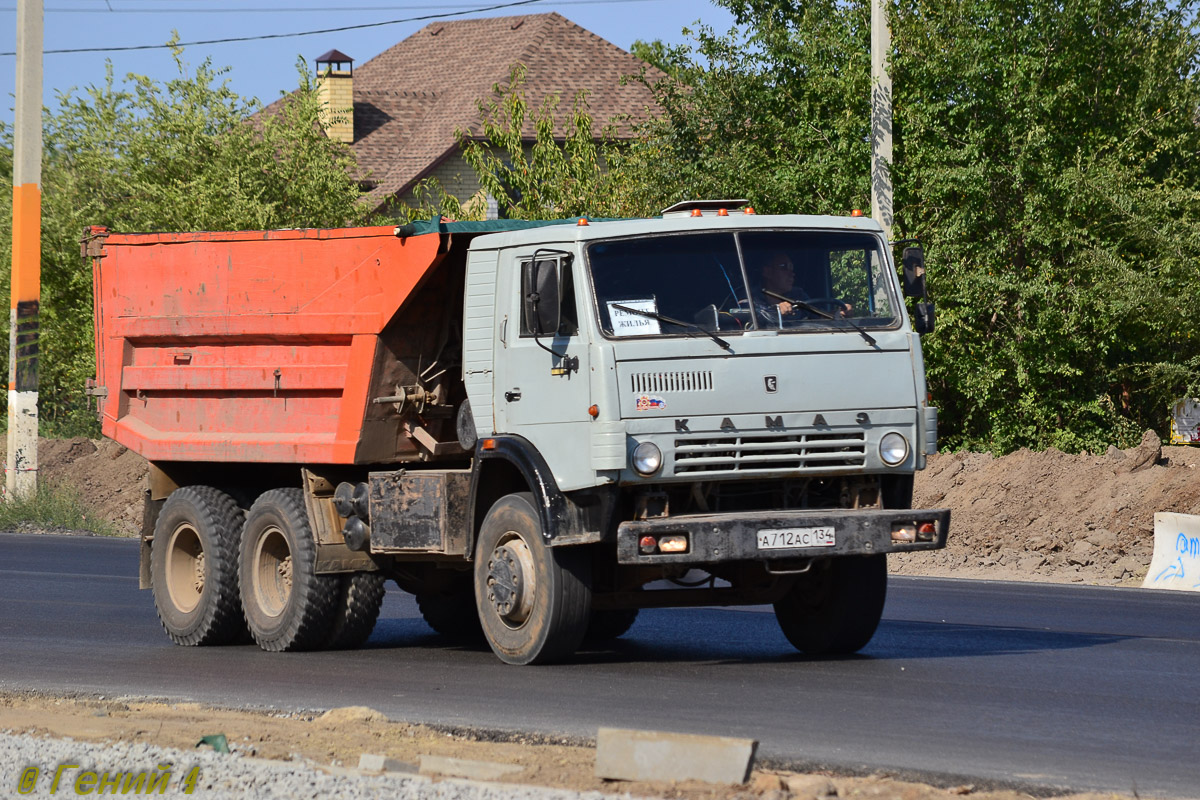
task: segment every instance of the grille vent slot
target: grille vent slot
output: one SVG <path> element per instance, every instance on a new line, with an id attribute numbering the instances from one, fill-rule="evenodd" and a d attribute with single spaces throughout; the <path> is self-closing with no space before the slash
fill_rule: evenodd
<path id="1" fill-rule="evenodd" d="M 865 463 L 866 444 L 864 432 L 851 433 L 812 433 L 806 434 L 707 436 L 675 440 L 674 474 L 732 472 L 740 473 L 785 471 L 796 472 L 824 470 L 831 467 L 862 468 Z"/>
<path id="2" fill-rule="evenodd" d="M 704 370 L 698 371 L 666 371 L 639 373 L 631 374 L 631 390 L 636 393 L 655 392 L 680 392 L 713 391 L 712 371 Z"/>

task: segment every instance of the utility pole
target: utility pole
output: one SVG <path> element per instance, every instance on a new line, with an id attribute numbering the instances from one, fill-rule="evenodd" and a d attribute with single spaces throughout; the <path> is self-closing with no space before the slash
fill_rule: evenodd
<path id="1" fill-rule="evenodd" d="M 892 238 L 893 214 L 893 195 L 891 175 L 892 155 L 892 85 L 888 67 L 891 45 L 890 28 L 888 22 L 888 0 L 872 0 L 871 11 L 871 58 L 872 66 L 871 117 L 871 216 L 882 225 L 886 237 L 890 242 Z"/>
<path id="2" fill-rule="evenodd" d="M 42 109 L 42 75 L 44 12 L 43 0 L 18 0 L 16 51 L 16 93 L 13 180 L 13 201 L 6 488 L 6 498 L 28 497 L 37 491 L 38 396 L 38 335 L 40 292 Z"/>

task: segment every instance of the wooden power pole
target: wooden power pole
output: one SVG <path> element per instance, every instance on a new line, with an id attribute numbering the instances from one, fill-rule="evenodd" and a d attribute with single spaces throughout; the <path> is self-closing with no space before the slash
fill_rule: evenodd
<path id="1" fill-rule="evenodd" d="M 881 224 L 888 240 L 892 240 L 893 214 L 893 192 L 891 175 L 892 155 L 892 85 L 888 68 L 891 46 L 891 40 L 888 16 L 888 0 L 871 0 L 871 53 L 872 71 L 871 112 L 871 201 L 872 217 Z"/>
<path id="2" fill-rule="evenodd" d="M 16 96 L 14 140 L 11 288 L 6 483 L 6 498 L 24 497 L 34 494 L 37 485 L 38 395 L 38 334 L 40 293 L 42 109 L 42 72 L 44 13 L 43 0 L 18 0 L 16 51 Z"/>

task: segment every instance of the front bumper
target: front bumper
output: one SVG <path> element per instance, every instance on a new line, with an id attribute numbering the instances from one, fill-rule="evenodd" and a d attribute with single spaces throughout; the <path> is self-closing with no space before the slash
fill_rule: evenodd
<path id="1" fill-rule="evenodd" d="M 692 515 L 623 522 L 618 526 L 617 541 L 618 562 L 624 564 L 649 565 L 673 564 L 697 565 L 736 561 L 762 562 L 939 549 L 945 547 L 950 518 L 950 509 L 872 509 L 868 510 L 812 509 L 800 511 L 777 511 Z M 758 532 L 832 527 L 835 533 L 833 545 L 763 549 L 758 548 Z M 681 533 L 688 537 L 688 550 L 680 553 L 642 553 L 639 549 L 639 540 L 646 535 L 658 537 Z M 917 526 L 925 522 L 933 522 L 935 530 L 930 539 L 907 542 L 893 540 L 892 531 L 901 526 Z"/>

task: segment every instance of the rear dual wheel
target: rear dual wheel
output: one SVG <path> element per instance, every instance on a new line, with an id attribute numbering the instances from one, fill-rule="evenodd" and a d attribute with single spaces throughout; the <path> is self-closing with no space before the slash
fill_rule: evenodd
<path id="1" fill-rule="evenodd" d="M 468 574 L 433 587 L 427 587 L 416 593 L 416 602 L 424 620 L 434 631 L 450 639 L 462 642 L 471 642 L 483 639 L 480 617 L 477 611 L 471 576 Z"/>
<path id="2" fill-rule="evenodd" d="M 338 575 L 319 575 L 315 573 L 316 545 L 310 528 L 301 490 L 286 488 L 265 492 L 254 503 L 247 515 L 240 548 L 239 567 L 241 602 L 250 631 L 261 648 L 270 651 L 314 650 L 324 645 L 334 627 L 341 584 Z"/>
<path id="3" fill-rule="evenodd" d="M 365 643 L 370 636 L 379 615 L 385 591 L 383 576 L 377 572 L 356 572 L 338 575 L 339 586 L 335 596 L 335 606 L 333 622 L 322 645 L 323 649 L 354 649 Z"/>
<path id="4" fill-rule="evenodd" d="M 237 567 L 238 542 L 243 522 L 243 512 L 229 495 L 209 486 L 188 486 L 176 490 L 169 495 L 158 516 L 151 548 L 151 582 L 157 612 L 166 634 L 177 644 L 189 646 L 221 645 L 244 641 L 246 626 L 239 601 Z"/>

